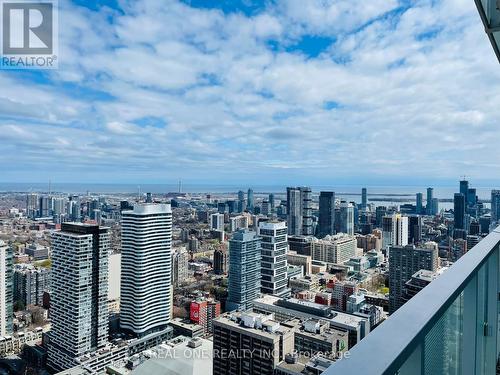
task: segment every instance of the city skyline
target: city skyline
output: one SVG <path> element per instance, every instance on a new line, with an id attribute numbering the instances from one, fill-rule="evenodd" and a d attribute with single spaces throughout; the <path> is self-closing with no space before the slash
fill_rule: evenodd
<path id="1" fill-rule="evenodd" d="M 335 182 L 361 184 L 360 175 L 367 185 L 425 181 L 427 185 L 451 184 L 460 174 L 479 182 L 498 166 L 499 153 L 492 142 L 496 137 L 495 114 L 499 96 L 495 89 L 500 79 L 496 61 L 472 1 L 423 1 L 419 2 L 376 0 L 352 12 L 350 2 L 282 2 L 182 2 L 126 4 L 115 2 L 60 2 L 60 56 L 58 71 L 1 71 L 2 101 L 0 120 L 3 182 L 58 181 L 111 181 L 122 183 L 175 181 L 245 183 L 258 179 L 280 184 L 301 183 L 308 185 Z M 487 177 L 492 187 L 499 179 Z"/>
<path id="2" fill-rule="evenodd" d="M 369 199 L 371 188 L 360 189 L 355 201 L 346 202 L 332 192 L 318 192 L 309 187 L 291 187 L 279 194 L 265 194 L 249 187 L 230 194 L 87 194 L 2 193 L 0 203 L 3 223 L 2 236 L 8 239 L 11 260 L 6 261 L 0 287 L 5 303 L 2 307 L 2 322 L 11 336 L 5 336 L 0 354 L 18 353 L 22 346 L 16 346 L 25 336 L 38 343 L 47 330 L 50 340 L 38 348 L 48 353 L 48 361 L 34 364 L 23 358 L 29 366 L 44 366 L 50 370 L 82 369 L 83 373 L 102 373 L 108 365 L 135 371 L 154 364 L 147 354 L 182 342 L 194 350 L 206 350 L 209 356 L 203 360 L 203 373 L 226 374 L 227 357 L 219 350 L 225 345 L 235 350 L 262 349 L 264 337 L 270 350 L 279 346 L 279 356 L 262 361 L 254 354 L 231 362 L 232 373 L 259 374 L 261 369 L 297 369 L 290 374 L 305 375 L 308 367 L 321 363 L 324 375 L 344 362 L 343 353 L 355 353 L 399 316 L 395 310 L 404 312 L 422 304 L 413 301 L 442 278 L 469 263 L 484 243 L 497 234 L 499 190 L 491 190 L 491 205 L 479 199 L 475 183 L 460 179 L 454 189 L 453 210 L 443 209 L 432 186 L 413 196 L 413 202 L 387 203 Z M 9 316 L 21 317 L 24 311 L 47 312 L 37 317 L 38 325 L 23 327 L 18 321 L 9 329 Z M 44 273 L 44 278 L 25 278 L 27 270 Z M 162 366 L 185 366 L 182 361 L 164 362 Z M 291 353 L 303 352 L 311 355 L 291 360 Z M 445 340 L 439 346 L 446 351 L 454 342 Z M 242 336 L 242 341 L 234 341 L 235 328 Z M 63 357 L 61 348 L 67 341 L 68 350 Z M 7 296 L 12 287 L 15 292 L 11 301 Z M 26 302 L 36 297 L 35 306 Z M 21 234 L 27 243 L 19 242 Z"/>

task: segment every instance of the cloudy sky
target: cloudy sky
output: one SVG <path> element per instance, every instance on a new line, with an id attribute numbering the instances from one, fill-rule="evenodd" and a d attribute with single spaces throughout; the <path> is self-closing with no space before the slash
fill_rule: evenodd
<path id="1" fill-rule="evenodd" d="M 473 0 L 370 0 L 204 1 L 200 0 L 170 1 L 59 1 L 59 70 L 49 71 L 0 71 L 0 181 L 19 182 L 95 182 L 166 183 L 181 180 L 194 183 L 317 184 L 361 183 L 372 184 L 449 184 L 465 174 L 475 182 L 500 183 L 500 67 L 485 34 Z"/>

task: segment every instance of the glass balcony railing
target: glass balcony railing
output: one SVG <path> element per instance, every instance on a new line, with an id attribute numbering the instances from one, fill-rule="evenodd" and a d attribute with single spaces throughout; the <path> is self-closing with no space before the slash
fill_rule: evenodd
<path id="1" fill-rule="evenodd" d="M 499 331 L 500 294 L 499 259 L 500 227 L 498 227 L 462 257 L 445 272 L 410 300 L 352 349 L 347 357 L 331 365 L 323 375 L 385 375 L 435 375 L 439 374 L 468 375 L 496 374 L 500 338 Z"/>
<path id="2" fill-rule="evenodd" d="M 496 0 L 475 0 L 476 5 L 477 7 L 486 32 L 489 38 L 496 55 L 500 63 L 500 1 Z"/>

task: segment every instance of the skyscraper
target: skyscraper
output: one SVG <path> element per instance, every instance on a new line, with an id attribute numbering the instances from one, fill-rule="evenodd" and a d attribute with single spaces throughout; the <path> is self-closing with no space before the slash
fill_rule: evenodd
<path id="1" fill-rule="evenodd" d="M 457 229 L 466 229 L 465 226 L 465 196 L 461 193 L 455 193 L 454 196 L 454 228 Z"/>
<path id="2" fill-rule="evenodd" d="M 469 186 L 469 182 L 466 180 L 461 180 L 459 184 L 460 184 L 460 187 L 459 192 L 465 196 L 463 197 L 467 197 Z"/>
<path id="3" fill-rule="evenodd" d="M 108 341 L 108 268 L 109 234 L 108 229 L 97 225 L 76 223 L 62 223 L 60 231 L 52 232 L 51 304 L 51 327 L 47 364 L 54 370 L 59 370 L 67 369 L 76 365 L 75 359 L 103 347 Z"/>
<path id="4" fill-rule="evenodd" d="M 492 222 L 496 222 L 500 221 L 500 190 L 492 190 L 491 193 L 491 218 Z"/>
<path id="5" fill-rule="evenodd" d="M 5 243 L 4 241 L 0 240 L 0 336 L 4 336 L 12 334 L 13 328 L 13 255 L 12 248 Z"/>
<path id="6" fill-rule="evenodd" d="M 239 215 L 234 217 L 230 217 L 229 220 L 230 232 L 234 232 L 238 230 L 239 229 L 244 229 L 248 228 L 249 216 L 245 215 Z"/>
<path id="7" fill-rule="evenodd" d="M 382 239 L 383 243 L 382 247 L 387 250 L 391 246 L 404 246 L 408 244 L 408 217 L 398 214 L 394 214 L 390 216 L 384 216 L 382 224 Z"/>
<path id="8" fill-rule="evenodd" d="M 89 216 L 91 217 L 93 211 L 96 210 L 100 210 L 101 206 L 100 202 L 96 199 L 93 199 L 89 202 L 87 202 L 87 216 Z"/>
<path id="9" fill-rule="evenodd" d="M 134 334 L 140 338 L 151 333 L 163 330 L 169 322 L 172 308 L 171 303 L 171 252 L 172 230 L 172 213 L 170 204 L 136 204 L 132 211 L 122 211 L 122 264 L 121 287 L 121 309 L 120 324 L 121 328 Z"/>
<path id="10" fill-rule="evenodd" d="M 303 206 L 301 192 L 299 188 L 295 188 L 287 187 L 287 221 L 288 231 L 290 235 L 302 235 L 302 204 Z"/>
<path id="11" fill-rule="evenodd" d="M 354 208 L 352 204 L 344 201 L 340 203 L 340 223 L 339 228 L 341 233 L 345 233 L 350 235 L 354 235 Z"/>
<path id="12" fill-rule="evenodd" d="M 431 214 L 433 215 L 437 215 L 439 211 L 439 199 L 437 198 L 433 198 L 431 202 Z"/>
<path id="13" fill-rule="evenodd" d="M 416 244 L 419 243 L 422 239 L 422 217 L 421 217 L 417 215 L 411 215 L 413 216 L 409 216 L 408 225 L 408 243 Z"/>
<path id="14" fill-rule="evenodd" d="M 312 193 L 310 187 L 287 187 L 287 219 L 288 233 L 291 235 L 313 235 L 312 218 Z"/>
<path id="15" fill-rule="evenodd" d="M 387 207 L 383 206 L 377 206 L 375 211 L 376 219 L 376 225 L 378 226 L 382 226 L 383 219 L 384 215 L 385 217 L 387 212 Z"/>
<path id="16" fill-rule="evenodd" d="M 247 192 L 247 208 L 249 212 L 253 212 L 254 210 L 254 194 L 253 189 L 249 188 Z"/>
<path id="17" fill-rule="evenodd" d="M 21 302 L 23 306 L 34 305 L 42 305 L 44 292 L 50 290 L 50 268 L 38 268 L 31 264 L 16 264 L 14 269 L 13 282 L 14 300 Z"/>
<path id="18" fill-rule="evenodd" d="M 426 214 L 429 215 L 433 215 L 433 206 L 432 202 L 433 198 L 433 188 L 429 187 L 428 189 L 427 187 L 427 191 L 426 210 Z"/>
<path id="19" fill-rule="evenodd" d="M 65 205 L 66 201 L 65 198 L 54 198 L 53 203 L 54 204 L 53 211 L 54 216 L 64 215 L 65 213 Z"/>
<path id="20" fill-rule="evenodd" d="M 214 230 L 223 231 L 224 229 L 224 214 L 216 213 L 215 213 L 210 216 L 210 229 Z"/>
<path id="21" fill-rule="evenodd" d="M 182 282 L 186 282 L 189 275 L 188 269 L 189 255 L 185 247 L 180 247 L 173 250 L 172 256 L 172 284 L 175 286 L 179 286 Z"/>
<path id="22" fill-rule="evenodd" d="M 273 193 L 270 193 L 268 199 L 270 210 L 270 215 L 274 217 L 276 212 L 275 197 Z"/>
<path id="23" fill-rule="evenodd" d="M 312 193 L 311 188 L 307 187 L 303 187 L 301 190 L 303 202 L 303 235 L 313 235 L 313 225 L 312 204 Z"/>
<path id="24" fill-rule="evenodd" d="M 252 301 L 259 296 L 261 285 L 261 240 L 256 233 L 247 229 L 239 229 L 232 237 L 229 241 L 229 266 L 228 289 L 228 298 L 226 304 L 226 310 L 247 309 L 252 308 Z"/>
<path id="25" fill-rule="evenodd" d="M 245 195 L 244 191 L 241 191 L 241 189 L 238 193 L 238 212 L 242 212 L 246 210 L 246 206 Z"/>
<path id="26" fill-rule="evenodd" d="M 218 213 L 224 214 L 225 213 L 229 213 L 229 204 L 228 206 L 227 202 L 218 202 L 217 205 Z"/>
<path id="27" fill-rule="evenodd" d="M 34 219 L 37 215 L 38 209 L 38 198 L 37 194 L 31 193 L 27 195 L 26 200 L 26 213 L 27 217 Z"/>
<path id="28" fill-rule="evenodd" d="M 227 273 L 228 255 L 227 249 L 219 248 L 214 251 L 214 253 L 213 258 L 214 256 L 213 266 L 214 274 L 218 275 L 222 275 Z"/>
<path id="29" fill-rule="evenodd" d="M 287 254 L 288 250 L 287 231 L 286 223 L 281 221 L 270 221 L 259 223 L 258 233 L 261 239 L 261 289 L 262 293 L 276 295 L 281 297 L 290 296 L 290 290 L 288 289 L 287 268 Z"/>
<path id="30" fill-rule="evenodd" d="M 227 202 L 228 212 L 231 213 L 229 214 L 238 212 L 238 206 L 237 201 L 233 200 L 228 200 Z"/>
<path id="31" fill-rule="evenodd" d="M 477 199 L 476 188 L 469 188 L 467 192 L 466 200 L 468 206 L 475 206 L 477 202 Z"/>
<path id="32" fill-rule="evenodd" d="M 42 196 L 40 197 L 39 198 L 39 216 L 42 217 L 47 217 L 51 215 L 51 210 L 52 212 L 50 205 L 51 200 L 48 199 L 50 198 L 46 196 Z"/>
<path id="33" fill-rule="evenodd" d="M 389 254 L 389 311 L 392 315 L 404 302 L 403 298 L 405 283 L 411 279 L 412 275 L 418 271 L 423 269 L 435 272 L 438 267 L 438 251 L 437 247 L 429 248 L 417 248 L 413 245 L 407 245 L 405 246 L 391 246 Z"/>
<path id="34" fill-rule="evenodd" d="M 362 188 L 362 197 L 361 208 L 364 210 L 366 210 L 367 206 L 367 190 L 366 188 Z"/>
<path id="35" fill-rule="evenodd" d="M 483 216 L 479 218 L 480 229 L 480 233 L 485 234 L 489 233 L 491 224 L 492 223 L 491 216 Z"/>
<path id="36" fill-rule="evenodd" d="M 272 213 L 271 212 L 269 204 L 269 201 L 266 199 L 265 198 L 262 202 L 261 209 L 261 214 L 267 216 L 268 216 Z"/>
<path id="37" fill-rule="evenodd" d="M 423 194 L 421 193 L 417 193 L 416 196 L 416 214 L 423 214 Z"/>
<path id="38" fill-rule="evenodd" d="M 459 238 L 451 241 L 450 242 L 449 259 L 454 262 L 455 262 L 467 252 L 467 242 L 465 239 Z"/>
<path id="39" fill-rule="evenodd" d="M 70 196 L 69 200 L 67 203 L 67 214 L 71 221 L 79 221 L 81 218 L 81 209 L 80 198 L 77 196 Z"/>
<path id="40" fill-rule="evenodd" d="M 322 191 L 324 192 L 320 192 L 319 201 L 319 238 L 323 237 L 327 235 L 331 235 L 335 233 L 335 192 L 326 192 Z"/>

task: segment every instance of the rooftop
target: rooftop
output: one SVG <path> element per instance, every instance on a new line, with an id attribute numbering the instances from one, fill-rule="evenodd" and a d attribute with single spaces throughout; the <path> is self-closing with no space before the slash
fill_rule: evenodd
<path id="1" fill-rule="evenodd" d="M 143 203 L 139 204 L 134 204 L 133 210 L 126 210 L 121 213 L 124 214 L 130 214 L 147 215 L 152 214 L 171 213 L 171 205 L 165 203 L 161 204 L 149 203 Z"/>
<path id="2" fill-rule="evenodd" d="M 423 269 L 416 272 L 412 276 L 412 278 L 416 278 L 429 282 L 429 283 L 435 279 L 439 276 L 439 273 L 428 270 Z"/>
<path id="3" fill-rule="evenodd" d="M 312 243 L 321 243 L 334 242 L 344 240 L 344 241 L 349 240 L 356 240 L 356 237 L 350 235 L 345 233 L 337 233 L 339 234 L 332 235 L 328 235 L 321 239 L 313 239 Z"/>
<path id="4" fill-rule="evenodd" d="M 269 338 L 273 340 L 277 337 L 292 332 L 292 328 L 281 325 L 278 321 L 274 320 L 273 314 L 266 315 L 248 311 L 245 312 L 235 312 L 227 313 L 214 320 L 215 321 L 228 325 L 238 330 L 255 331 L 260 336 Z"/>
<path id="5" fill-rule="evenodd" d="M 262 222 L 262 220 L 259 224 L 259 228 L 262 229 L 283 229 L 287 227 L 285 221 L 271 220 L 270 221 Z"/>
<path id="6" fill-rule="evenodd" d="M 326 311 L 331 310 L 329 315 L 324 317 L 315 315 L 315 314 L 300 311 L 301 317 L 308 318 L 318 318 L 332 322 L 341 325 L 351 327 L 356 327 L 363 322 L 366 321 L 366 318 L 361 317 L 338 311 L 334 311 L 328 306 L 323 305 L 310 301 L 291 298 L 287 300 L 292 306 L 282 306 L 278 305 L 278 301 L 283 300 L 282 298 L 270 295 L 264 295 L 254 301 L 254 306 L 258 307 L 259 304 L 276 306 L 278 308 L 288 310 L 292 313 L 296 314 L 296 310 L 293 309 L 293 304 L 300 306 L 304 306 L 313 308 L 319 311 Z"/>
<path id="7" fill-rule="evenodd" d="M 152 374 L 165 375 L 205 375 L 207 368 L 212 368 L 212 357 L 213 345 L 212 341 L 201 338 L 188 338 L 183 336 L 179 336 L 171 340 L 152 349 L 147 350 L 138 355 L 134 356 L 134 360 L 140 364 L 131 372 L 135 375 L 148 375 Z"/>

